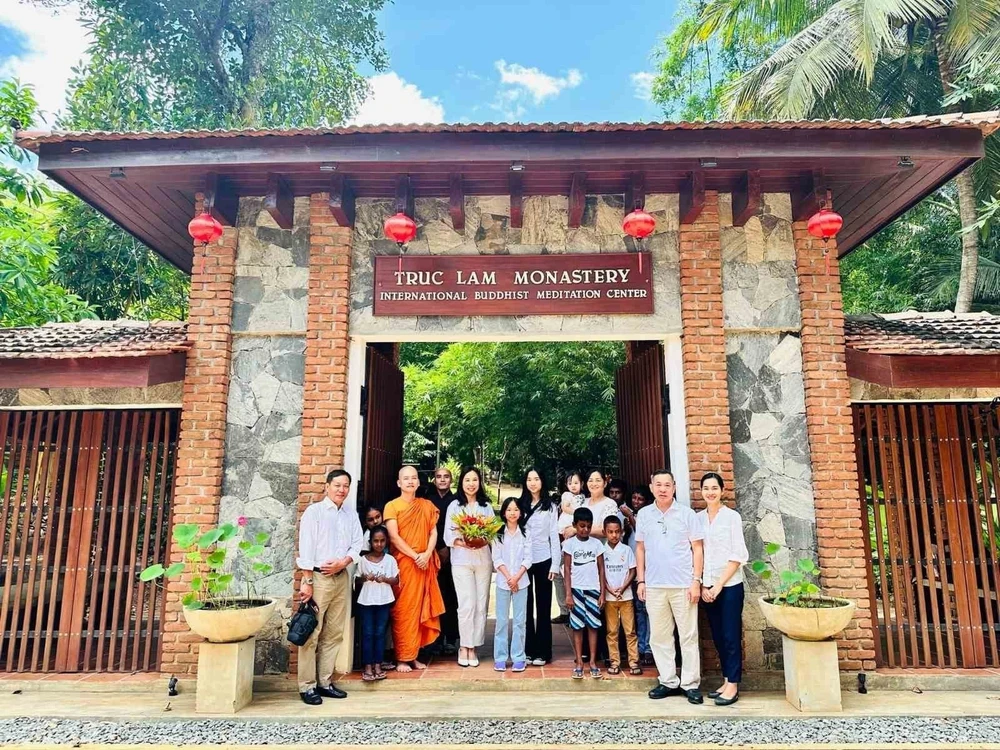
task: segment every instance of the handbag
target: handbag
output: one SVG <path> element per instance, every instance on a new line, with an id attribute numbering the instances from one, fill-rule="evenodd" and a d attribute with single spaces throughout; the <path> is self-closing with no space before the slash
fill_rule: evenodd
<path id="1" fill-rule="evenodd" d="M 288 641 L 297 646 L 304 646 L 318 625 L 318 605 L 311 599 L 307 602 L 302 602 L 298 610 L 289 621 Z"/>

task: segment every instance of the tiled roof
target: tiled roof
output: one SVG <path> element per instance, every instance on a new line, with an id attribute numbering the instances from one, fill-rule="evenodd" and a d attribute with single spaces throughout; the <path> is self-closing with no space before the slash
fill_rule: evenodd
<path id="1" fill-rule="evenodd" d="M 956 314 L 951 312 L 925 313 L 910 311 L 904 313 L 858 316 L 848 316 L 845 322 L 845 335 L 847 347 L 859 351 L 875 354 L 920 355 L 1000 355 L 1000 316 L 985 313 Z"/>
<path id="2" fill-rule="evenodd" d="M 36 327 L 23 327 L 0 329 L 0 359 L 78 358 L 99 357 L 132 357 L 161 355 L 185 351 L 190 347 L 186 323 L 169 321 L 148 322 L 128 320 L 110 321 L 84 321 L 72 323 L 50 323 Z"/>
<path id="3" fill-rule="evenodd" d="M 433 124 L 384 124 L 332 127 L 280 129 L 144 131 L 130 132 L 93 131 L 25 131 L 18 134 L 17 141 L 23 147 L 35 150 L 40 144 L 65 142 L 122 141 L 282 136 L 377 134 L 446 133 L 592 133 L 697 130 L 865 130 L 962 127 L 977 128 L 987 135 L 1000 128 L 1000 111 L 979 112 L 869 120 L 814 120 L 659 122 L 633 123 L 617 122 L 477 123 Z"/>

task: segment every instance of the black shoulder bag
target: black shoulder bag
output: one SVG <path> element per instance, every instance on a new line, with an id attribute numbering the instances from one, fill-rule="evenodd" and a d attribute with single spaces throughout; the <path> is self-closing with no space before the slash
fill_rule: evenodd
<path id="1" fill-rule="evenodd" d="M 302 602 L 298 610 L 289 621 L 288 642 L 301 647 L 306 643 L 318 624 L 317 612 L 318 608 L 315 602 L 311 599 L 307 602 Z"/>

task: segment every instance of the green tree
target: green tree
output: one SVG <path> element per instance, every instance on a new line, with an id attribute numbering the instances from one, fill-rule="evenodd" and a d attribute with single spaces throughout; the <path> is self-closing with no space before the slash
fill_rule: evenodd
<path id="1" fill-rule="evenodd" d="M 784 118 L 823 117 L 878 117 L 957 111 L 963 77 L 995 82 L 1000 66 L 1000 0 L 754 0 L 709 0 L 687 40 L 692 45 L 711 39 L 732 40 L 747 23 L 762 25 L 787 40 L 757 66 L 737 79 L 726 93 L 727 114 L 732 117 L 762 116 Z M 977 183 L 980 201 L 997 192 L 1000 180 L 995 157 L 978 165 L 976 179 L 968 169 L 955 179 L 961 227 L 968 228 L 977 224 Z M 955 308 L 959 312 L 970 310 L 976 286 L 980 234 L 965 230 L 961 233 L 961 260 Z"/>
<path id="2" fill-rule="evenodd" d="M 91 310 L 80 298 L 58 285 L 53 279 L 58 257 L 53 246 L 49 206 L 44 203 L 50 194 L 48 188 L 31 170 L 29 156 L 13 142 L 13 130 L 17 127 L 29 127 L 33 122 L 36 104 L 32 91 L 12 79 L 0 82 L 0 177 L 0 327 L 35 325 L 49 321 L 68 321 L 92 316 Z"/>

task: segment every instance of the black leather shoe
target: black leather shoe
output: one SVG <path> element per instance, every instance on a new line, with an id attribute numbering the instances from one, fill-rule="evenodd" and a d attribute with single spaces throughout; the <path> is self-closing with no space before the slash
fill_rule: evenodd
<path id="1" fill-rule="evenodd" d="M 321 686 L 317 687 L 316 692 L 323 697 L 335 699 L 343 699 L 347 697 L 347 693 L 339 689 L 333 685 L 328 686 Z"/>
<path id="2" fill-rule="evenodd" d="M 739 692 L 732 697 L 728 699 L 720 697 L 716 697 L 714 701 L 715 705 L 720 706 L 728 706 L 733 704 L 737 702 L 739 698 Z"/>
<path id="3" fill-rule="evenodd" d="M 319 705 L 323 703 L 322 698 L 316 689 L 310 689 L 299 694 L 303 702 L 308 705 Z"/>
<path id="4" fill-rule="evenodd" d="M 704 703 L 704 699 L 700 690 L 698 689 L 691 689 L 684 692 L 689 703 L 696 705 L 700 705 Z"/>
<path id="5" fill-rule="evenodd" d="M 671 688 L 661 684 L 659 684 L 648 692 L 648 697 L 651 699 L 660 699 L 686 694 L 679 687 Z"/>

